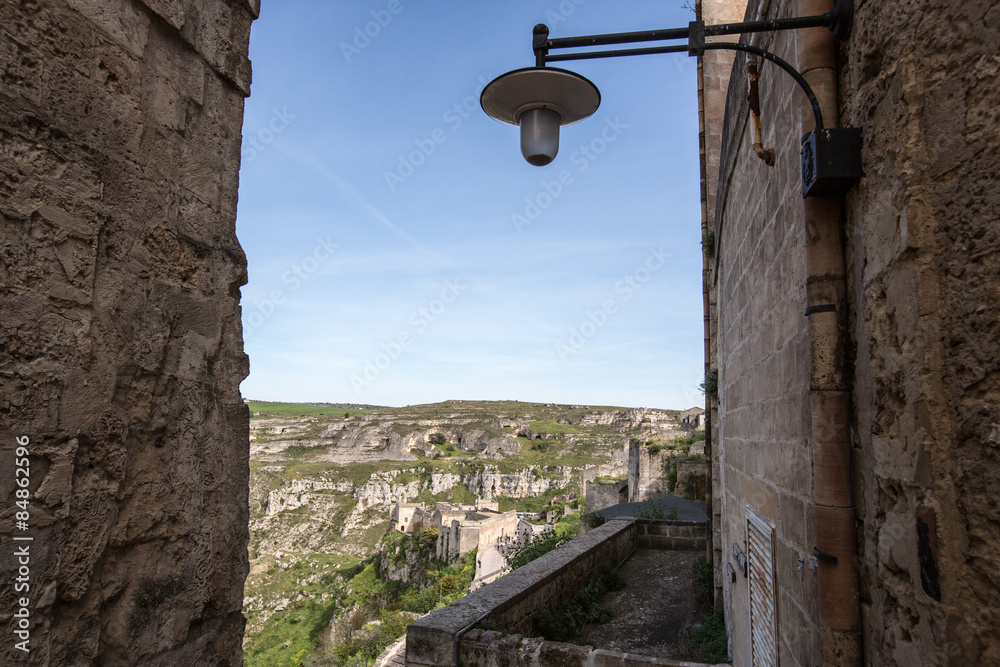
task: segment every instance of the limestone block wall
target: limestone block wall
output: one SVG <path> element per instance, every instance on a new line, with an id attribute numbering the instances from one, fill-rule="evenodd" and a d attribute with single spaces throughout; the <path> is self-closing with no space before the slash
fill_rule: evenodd
<path id="1" fill-rule="evenodd" d="M 681 497 L 690 499 L 705 500 L 706 492 L 707 462 L 697 461 L 682 461 L 677 462 L 677 472 L 676 485 L 674 493 Z"/>
<path id="2" fill-rule="evenodd" d="M 845 239 L 848 285 L 853 455 L 866 664 L 991 664 L 1000 660 L 1000 511 L 994 501 L 1000 486 L 1000 234 L 1000 200 L 995 185 L 1000 157 L 1000 114 L 994 101 L 1000 92 L 1000 7 L 989 1 L 917 5 L 895 1 L 858 3 L 853 35 L 841 47 L 840 124 L 862 128 L 865 179 L 845 197 Z M 718 329 L 715 351 L 720 372 L 714 484 L 722 513 L 722 557 L 729 560 L 733 544 L 745 551 L 745 511 L 754 508 L 774 525 L 781 665 L 820 663 L 816 585 L 810 558 L 815 540 L 812 513 L 812 466 L 809 433 L 809 355 L 804 314 L 806 236 L 799 191 L 798 150 L 802 96 L 787 77 L 765 64 L 761 71 L 764 143 L 777 149 L 778 165 L 767 169 L 751 152 L 743 59 L 738 57 L 729 83 L 718 175 L 708 172 L 716 181 L 716 260 L 712 285 Z M 735 665 L 748 662 L 746 581 L 738 575 L 736 584 L 725 583 L 725 600 Z M 746 18 L 793 16 L 802 2 L 750 0 Z M 796 63 L 794 35 L 755 37 L 754 42 Z"/>
<path id="3" fill-rule="evenodd" d="M 1000 269 L 1000 194 L 996 188 L 1000 157 L 1000 5 L 990 0 L 915 5 L 896 1 L 859 3 L 855 26 L 841 70 L 841 102 L 844 123 L 863 127 L 865 178 L 847 198 L 848 291 L 857 305 L 850 314 L 851 340 L 855 347 L 853 425 L 861 531 L 862 589 L 866 652 L 872 664 L 1000 664 L 1000 504 Z"/>
<path id="4" fill-rule="evenodd" d="M 0 663 L 42 665 L 241 665 L 243 583 L 248 567 L 248 414 L 237 387 L 249 370 L 241 339 L 239 289 L 246 279 L 246 260 L 234 234 L 243 106 L 250 85 L 249 30 L 258 10 L 257 0 L 69 0 L 65 2 L 4 2 L 0 7 L 0 309 L 0 537 L 0 580 L 11 583 L 18 569 L 11 537 L 31 537 L 28 591 L 0 594 L 0 626 L 11 628 L 23 595 L 30 615 L 30 654 L 17 650 L 9 629 L 0 645 Z M 28 438 L 30 470 L 28 530 L 15 528 L 15 438 Z"/>
<path id="5" fill-rule="evenodd" d="M 627 502 L 627 480 L 612 484 L 599 484 L 592 482 L 587 484 L 586 495 L 586 507 L 588 512 L 596 511 L 623 502 Z"/>
<path id="6" fill-rule="evenodd" d="M 510 511 L 482 520 L 479 524 L 478 540 L 475 548 L 482 549 L 487 546 L 502 543 L 504 536 L 514 541 L 517 537 L 518 519 L 516 511 Z"/>
<path id="7" fill-rule="evenodd" d="M 806 232 L 801 200 L 798 140 L 801 133 L 800 106 L 805 98 L 790 77 L 768 62 L 759 66 L 764 145 L 776 149 L 777 163 L 770 168 L 753 153 L 747 98 L 746 57 L 738 56 L 731 74 L 722 130 L 715 215 L 719 390 L 717 429 L 713 455 L 718 464 L 716 511 L 721 511 L 721 554 L 717 567 L 724 571 L 729 561 L 739 573 L 735 583 L 722 576 L 727 623 L 732 640 L 733 664 L 750 664 L 748 581 L 733 558 L 733 545 L 747 553 L 746 514 L 750 507 L 775 525 L 774 554 L 777 589 L 779 661 L 783 665 L 819 665 L 821 658 L 815 571 L 799 564 L 810 562 L 815 542 L 811 507 L 813 491 L 809 433 L 809 353 L 806 316 Z M 792 63 L 796 62 L 796 36 L 787 33 L 756 35 L 751 41 Z M 786 0 L 749 2 L 745 18 L 796 16 L 798 3 Z"/>
<path id="8" fill-rule="evenodd" d="M 705 522 L 639 519 L 636 523 L 637 529 L 637 545 L 641 548 L 646 548 L 683 551 L 702 551 L 706 548 L 707 526 Z"/>
<path id="9" fill-rule="evenodd" d="M 667 493 L 667 467 L 673 454 L 670 450 L 661 450 L 654 453 L 639 440 L 631 440 L 629 444 L 628 487 L 628 502 L 640 502 L 654 498 Z"/>

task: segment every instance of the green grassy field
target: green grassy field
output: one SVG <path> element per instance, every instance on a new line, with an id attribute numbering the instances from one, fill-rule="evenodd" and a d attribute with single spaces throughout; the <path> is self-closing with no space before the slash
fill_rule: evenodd
<path id="1" fill-rule="evenodd" d="M 252 416 L 263 417 L 270 415 L 293 416 L 337 416 L 362 414 L 371 411 L 373 408 L 344 408 L 328 405 L 258 401 L 249 401 L 248 406 Z"/>

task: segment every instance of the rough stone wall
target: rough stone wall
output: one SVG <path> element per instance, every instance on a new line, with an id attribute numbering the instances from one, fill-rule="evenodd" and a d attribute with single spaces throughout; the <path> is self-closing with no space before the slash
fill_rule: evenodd
<path id="1" fill-rule="evenodd" d="M 678 461 L 676 483 L 674 494 L 684 498 L 696 500 L 706 500 L 706 483 L 707 463 L 699 461 Z"/>
<path id="2" fill-rule="evenodd" d="M 705 522 L 695 522 L 683 521 L 638 519 L 636 523 L 637 527 L 637 547 L 647 549 L 657 549 L 679 551 L 701 551 L 706 548 L 707 526 Z"/>
<path id="3" fill-rule="evenodd" d="M 459 662 L 463 665 L 475 665 L 479 667 L 549 667 L 555 665 L 562 667 L 603 667 L 607 666 L 622 667 L 714 667 L 708 664 L 645 656 L 560 642 L 546 641 L 541 638 L 529 638 L 493 631 L 475 629 L 462 637 L 460 644 Z M 716 667 L 730 667 L 727 665 L 717 665 Z"/>
<path id="4" fill-rule="evenodd" d="M 865 178 L 847 195 L 845 236 L 851 348 L 853 460 L 858 518 L 865 661 L 871 665 L 1000 663 L 1000 514 L 995 499 L 1000 491 L 1000 285 L 1000 198 L 995 187 L 1000 157 L 1000 9 L 995 2 L 913 3 L 894 1 L 858 3 L 853 36 L 841 47 L 840 124 L 862 128 Z M 717 179 L 716 240 L 717 357 L 720 370 L 720 399 L 715 446 L 717 497 L 722 504 L 723 558 L 729 560 L 733 543 L 745 551 L 745 507 L 751 506 L 774 523 L 781 664 L 813 664 L 820 661 L 815 576 L 810 568 L 813 537 L 811 444 L 809 440 L 809 359 L 805 317 L 805 233 L 800 197 L 797 150 L 802 97 L 787 77 L 765 64 L 761 85 L 765 145 L 778 150 L 778 165 L 768 170 L 750 151 L 745 74 L 739 58 L 730 83 Z M 746 580 L 737 574 L 737 584 L 724 586 L 735 664 L 748 663 Z M 798 2 L 750 0 L 746 17 L 794 15 Z M 795 63 L 795 36 L 755 38 L 755 42 Z"/>
<path id="5" fill-rule="evenodd" d="M 862 591 L 868 660 L 873 664 L 1000 664 L 1000 504 L 1000 338 L 1000 194 L 996 189 L 1000 164 L 1000 6 L 994 0 L 971 0 L 959 3 L 861 2 L 840 75 L 843 123 L 863 127 L 865 178 L 847 198 L 847 248 L 849 293 L 856 305 L 851 314 L 851 339 L 856 349 L 853 422 L 862 558 Z"/>
<path id="6" fill-rule="evenodd" d="M 628 502 L 640 502 L 654 498 L 667 493 L 667 466 L 673 454 L 670 450 L 663 450 L 653 453 L 638 440 L 631 440 L 629 446 L 628 483 Z"/>
<path id="7" fill-rule="evenodd" d="M 31 537 L 29 591 L 0 595 L 0 626 L 10 629 L 22 594 L 30 603 L 30 654 L 16 650 L 9 629 L 0 645 L 0 663 L 43 665 L 240 665 L 243 582 L 247 572 L 248 415 L 237 388 L 248 369 L 241 338 L 239 288 L 246 280 L 246 262 L 234 232 L 243 104 L 249 85 L 248 36 L 257 0 L 70 0 L 66 2 L 15 1 L 0 4 L 0 384 L 0 536 L 0 580 L 11 583 L 18 568 L 10 535 Z M 15 436 L 30 438 L 30 529 L 15 530 Z"/>
<path id="8" fill-rule="evenodd" d="M 599 484 L 592 482 L 587 485 L 586 496 L 586 508 L 589 513 L 627 501 L 627 498 L 623 499 L 623 495 L 627 496 L 627 481 L 624 481 L 611 484 Z M 619 490 L 624 486 L 626 490 L 624 494 Z"/>
<path id="9" fill-rule="evenodd" d="M 483 521 L 479 525 L 478 542 L 476 548 L 481 550 L 488 546 L 501 543 L 505 536 L 514 541 L 517 535 L 518 519 L 516 511 L 509 511 Z"/>
<path id="10" fill-rule="evenodd" d="M 732 545 L 747 553 L 746 512 L 751 507 L 774 525 L 774 555 L 777 589 L 779 661 L 784 665 L 811 665 L 821 663 L 815 571 L 799 563 L 810 563 L 815 542 L 812 511 L 812 465 L 809 441 L 809 404 L 810 372 L 806 317 L 806 233 L 801 199 L 798 139 L 802 132 L 799 110 L 805 98 L 789 76 L 766 61 L 759 67 L 764 146 L 776 148 L 777 163 L 769 168 L 753 153 L 747 98 L 746 57 L 736 57 L 729 85 L 722 137 L 715 220 L 716 242 L 719 392 L 717 429 L 713 457 L 718 464 L 717 509 L 721 511 L 722 548 L 719 569 L 731 562 L 738 573 L 735 584 L 723 576 L 727 619 L 735 664 L 750 664 L 748 583 L 733 557 Z M 759 34 L 750 41 L 793 63 L 797 61 L 794 33 Z M 796 1 L 750 1 L 745 18 L 792 16 L 798 11 Z"/>

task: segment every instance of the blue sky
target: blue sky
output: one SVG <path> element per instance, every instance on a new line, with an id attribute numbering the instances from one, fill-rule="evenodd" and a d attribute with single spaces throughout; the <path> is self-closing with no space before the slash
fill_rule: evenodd
<path id="1" fill-rule="evenodd" d="M 517 129 L 486 117 L 477 101 L 483 85 L 506 71 L 532 65 L 531 30 L 536 23 L 548 23 L 553 37 L 682 26 L 694 17 L 679 1 L 428 2 L 419 0 L 265 1 L 251 36 L 253 84 L 245 115 L 237 231 L 249 261 L 249 284 L 242 289 L 245 346 L 252 367 L 241 393 L 251 399 L 408 405 L 452 399 L 501 400 L 679 408 L 700 404 L 703 363 L 696 61 L 681 54 L 580 61 L 560 64 L 589 78 L 601 90 L 602 104 L 593 117 L 561 130 L 560 155 L 548 167 L 532 167 L 520 156 Z"/>

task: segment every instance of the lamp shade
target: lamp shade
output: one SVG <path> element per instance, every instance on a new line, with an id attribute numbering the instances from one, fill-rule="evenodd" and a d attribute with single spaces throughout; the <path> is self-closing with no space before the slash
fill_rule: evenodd
<path id="1" fill-rule="evenodd" d="M 552 109 L 539 107 L 530 109 L 522 113 L 520 118 L 521 150 L 526 161 L 535 166 L 543 166 L 550 163 L 557 156 L 559 144 L 559 130 L 561 119 L 560 115 Z"/>
<path id="2" fill-rule="evenodd" d="M 531 164 L 541 166 L 550 163 L 558 151 L 558 127 L 576 122 L 592 115 L 600 105 L 600 93 L 596 86 L 586 78 L 568 70 L 546 67 L 532 67 L 512 71 L 498 77 L 486 86 L 481 95 L 481 105 L 486 113 L 501 122 L 521 126 L 521 146 L 524 157 Z"/>

